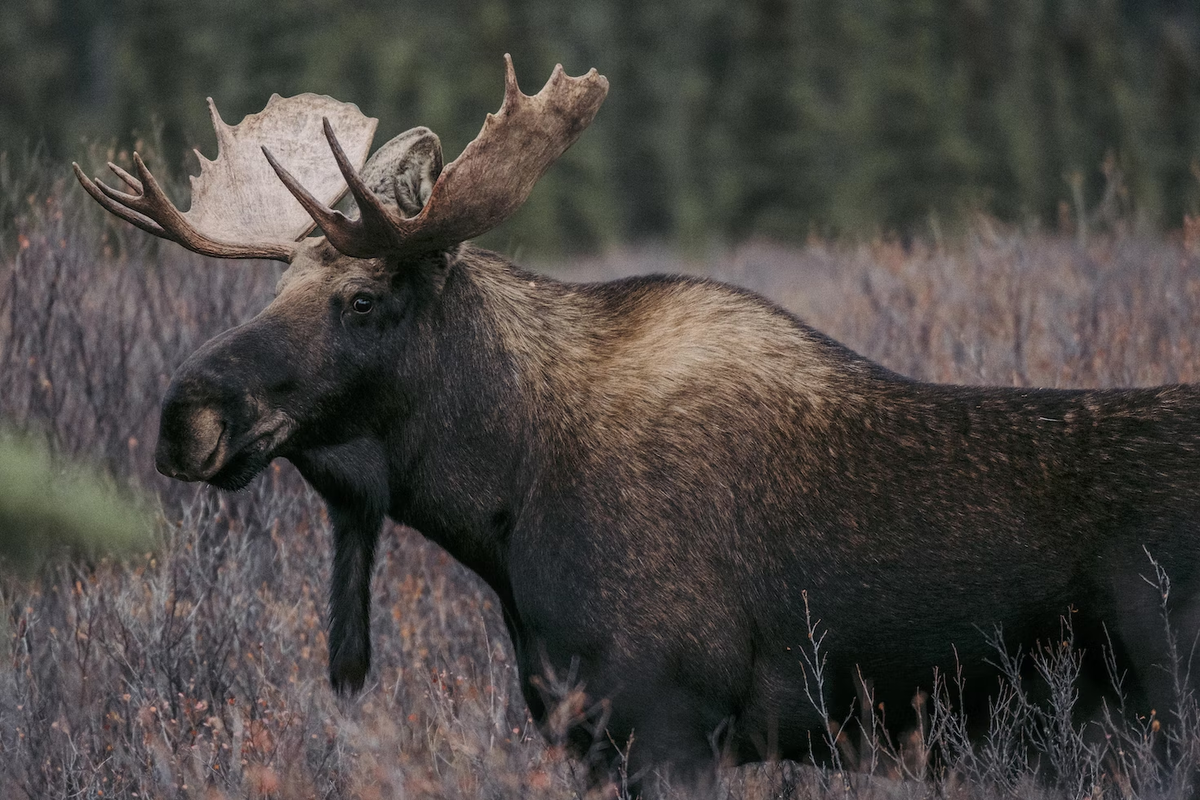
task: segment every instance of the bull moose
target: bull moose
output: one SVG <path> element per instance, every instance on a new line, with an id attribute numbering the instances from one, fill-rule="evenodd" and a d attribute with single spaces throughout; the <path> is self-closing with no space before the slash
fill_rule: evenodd
<path id="1" fill-rule="evenodd" d="M 178 368 L 163 401 L 156 465 L 167 476 L 239 490 L 277 457 L 289 459 L 329 505 L 334 544 L 329 630 L 329 676 L 337 691 L 360 692 L 370 667 L 370 580 L 383 518 L 412 526 L 483 578 L 499 597 L 530 711 L 545 723 L 551 674 L 575 675 L 591 710 L 570 734 L 572 747 L 595 756 L 594 780 L 605 781 L 632 733 L 628 766 L 637 781 L 651 765 L 667 765 L 693 784 L 711 783 L 717 762 L 804 757 L 827 722 L 818 706 L 845 711 L 864 681 L 902 727 L 916 687 L 929 685 L 935 665 L 983 666 L 990 646 L 981 632 L 1000 625 L 1007 639 L 1028 644 L 1053 634 L 1067 608 L 1093 667 L 1109 637 L 1136 703 L 1167 702 L 1157 593 L 1141 585 L 1147 547 L 1170 573 L 1181 604 L 1174 619 L 1194 633 L 1200 577 L 1200 390 L 1190 385 L 1104 391 L 940 386 L 904 378 L 858 355 L 752 292 L 696 278 L 653 276 L 590 284 L 563 283 L 525 270 L 466 241 L 499 225 L 522 204 L 541 175 L 592 122 L 609 88 L 595 70 L 575 79 L 558 67 L 538 95 L 522 94 L 507 56 L 504 103 L 457 159 L 443 168 L 439 138 L 423 127 L 404 132 L 367 158 L 376 121 L 326 96 L 273 97 L 265 110 L 231 127 L 211 107 L 221 153 L 194 178 L 191 209 L 180 213 L 135 153 L 136 176 L 110 164 L 128 192 L 76 175 L 90 195 L 117 217 L 203 255 L 286 261 L 275 299 L 253 319 L 208 341 Z M 825 636 L 824 702 L 813 702 L 800 655 L 818 618 Z M 331 208 L 348 188 L 358 213 Z"/>

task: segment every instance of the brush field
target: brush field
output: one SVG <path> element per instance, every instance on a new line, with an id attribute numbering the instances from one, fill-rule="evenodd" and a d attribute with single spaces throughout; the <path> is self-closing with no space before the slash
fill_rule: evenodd
<path id="1" fill-rule="evenodd" d="M 329 524 L 319 498 L 281 461 L 237 495 L 169 481 L 152 468 L 158 404 L 174 368 L 207 338 L 254 315 L 271 298 L 280 264 L 208 261 L 105 217 L 60 170 L 22 178 L 5 167 L 0 210 L 0 414 L 4 427 L 42 437 L 62 456 L 96 462 L 122 483 L 156 497 L 158 548 L 127 561 L 51 563 L 32 579 L 0 574 L 0 798 L 579 798 L 584 771 L 534 729 L 516 686 L 512 656 L 494 595 L 477 579 L 413 530 L 389 525 L 383 536 L 373 598 L 374 666 L 364 693 L 351 701 L 333 696 L 326 679 L 325 598 L 329 567 Z M 533 266 L 568 280 L 599 280 L 636 273 L 685 271 L 756 289 L 828 334 L 898 372 L 933 381 L 1053 387 L 1143 385 L 1200 380 L 1200 234 L 1169 237 L 1111 233 L 1089 239 L 1005 228 L 982 219 L 954 243 L 812 242 L 798 250 L 753 243 L 695 259 L 646 248 Z M 836 764 L 763 766 L 728 771 L 719 791 L 727 798 L 943 797 L 1185 797 L 1200 749 L 1195 699 L 1184 693 L 1176 709 L 1136 710 L 1092 720 L 1071 717 L 1071 654 L 1034 651 L 1057 700 L 1040 707 L 1001 673 L 995 687 L 965 687 L 996 694 L 992 735 L 972 745 L 960 733 L 953 676 L 928 700 L 930 726 L 902 745 L 865 730 L 844 731 Z M 1170 715 L 1172 736 L 1166 742 L 1156 720 Z M 1182 642 L 1179 668 L 1186 671 L 1189 642 Z"/>

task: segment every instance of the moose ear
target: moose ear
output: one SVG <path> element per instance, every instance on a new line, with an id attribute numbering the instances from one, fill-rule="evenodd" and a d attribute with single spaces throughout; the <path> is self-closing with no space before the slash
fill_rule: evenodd
<path id="1" fill-rule="evenodd" d="M 378 149 L 365 164 L 360 174 L 369 189 L 384 200 L 395 202 L 406 217 L 415 217 L 424 206 L 443 167 L 441 145 L 437 135 L 425 127 L 417 127 L 395 137 Z"/>

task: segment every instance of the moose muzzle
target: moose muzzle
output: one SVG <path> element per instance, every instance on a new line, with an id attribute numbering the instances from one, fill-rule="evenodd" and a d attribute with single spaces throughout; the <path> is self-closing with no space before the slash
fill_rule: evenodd
<path id="1" fill-rule="evenodd" d="M 226 488 L 237 488 L 261 469 L 290 428 L 282 414 L 268 412 L 264 396 L 268 385 L 288 383 L 291 376 L 287 354 L 280 351 L 281 336 L 277 325 L 261 317 L 212 339 L 178 367 L 163 401 L 155 459 L 157 469 L 166 476 L 188 481 L 207 481 Z"/>
<path id="2" fill-rule="evenodd" d="M 155 458 L 157 470 L 166 476 L 186 481 L 209 480 L 229 463 L 238 442 L 255 421 L 251 402 L 244 389 L 234 385 L 224 377 L 199 368 L 189 360 L 174 377 L 163 403 Z"/>
<path id="3" fill-rule="evenodd" d="M 188 408 L 179 402 L 164 407 L 155 459 L 158 471 L 167 476 L 187 481 L 202 480 L 218 471 L 227 456 L 228 442 L 227 427 L 218 410 L 210 407 Z"/>

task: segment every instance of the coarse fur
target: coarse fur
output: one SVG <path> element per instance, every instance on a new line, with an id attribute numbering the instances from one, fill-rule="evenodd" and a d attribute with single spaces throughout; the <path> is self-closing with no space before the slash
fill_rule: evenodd
<path id="1" fill-rule="evenodd" d="M 210 341 L 180 367 L 164 402 L 158 461 L 165 472 L 235 490 L 279 456 L 291 460 L 329 504 L 335 539 L 330 626 L 330 677 L 336 689 L 358 691 L 368 675 L 370 582 L 376 540 L 385 516 L 416 528 L 482 577 L 499 596 L 531 712 L 546 724 L 554 675 L 575 675 L 591 709 L 572 732 L 572 746 L 599 759 L 596 780 L 606 777 L 631 733 L 634 782 L 652 765 L 667 765 L 696 785 L 711 782 L 716 762 L 805 757 L 827 724 L 808 695 L 800 650 L 811 651 L 810 620 L 825 632 L 827 708 L 839 719 L 855 706 L 858 675 L 868 681 L 895 729 L 911 726 L 913 693 L 959 660 L 972 681 L 989 656 L 986 632 L 999 625 L 1007 641 L 1028 646 L 1057 636 L 1059 615 L 1070 613 L 1088 668 L 1104 682 L 1100 660 L 1106 625 L 1138 709 L 1169 697 L 1156 614 L 1159 596 L 1140 581 L 1147 547 L 1170 574 L 1187 643 L 1196 630 L 1200 452 L 1200 391 L 1191 386 L 1112 390 L 1048 390 L 934 385 L 907 379 L 866 360 L 753 293 L 705 280 L 657 276 L 585 285 L 556 282 L 466 243 L 414 259 L 352 259 L 311 238 L 281 280 L 276 300 L 255 319 Z"/>

